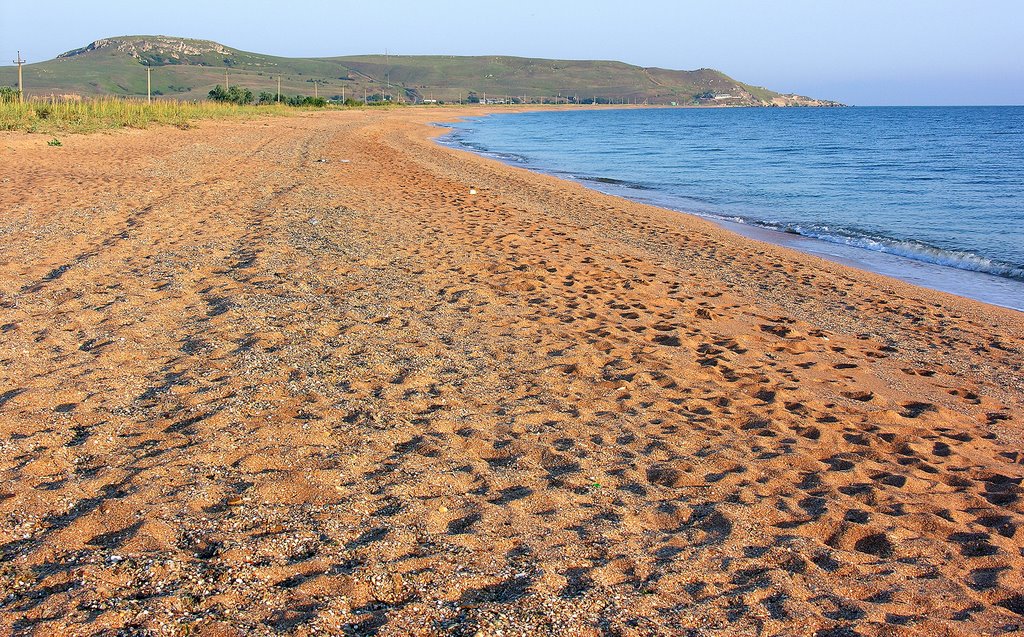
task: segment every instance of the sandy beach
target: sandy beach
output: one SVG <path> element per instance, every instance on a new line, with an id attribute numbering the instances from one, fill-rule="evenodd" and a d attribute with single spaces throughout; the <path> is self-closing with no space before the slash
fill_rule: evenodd
<path id="1" fill-rule="evenodd" d="M 0 635 L 817 635 L 993 635 L 1024 631 L 1024 314 L 912 286 L 733 234 L 695 217 L 634 203 L 438 145 L 433 123 L 484 110 L 427 108 L 333 112 L 63 138 L 56 149 L 41 135 L 0 133 Z"/>

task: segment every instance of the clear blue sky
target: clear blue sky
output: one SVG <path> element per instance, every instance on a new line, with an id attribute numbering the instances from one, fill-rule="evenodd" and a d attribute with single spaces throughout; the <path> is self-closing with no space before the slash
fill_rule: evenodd
<path id="1" fill-rule="evenodd" d="M 614 59 L 640 65 L 684 69 L 712 66 L 748 83 L 856 104 L 1024 104 L 1024 0 L 586 0 L 518 0 L 498 2 L 458 0 L 267 1 L 181 0 L 160 3 L 118 0 L 50 0 L 41 4 L 24 0 L 0 0 L 0 62 L 9 63 L 19 48 L 30 61 L 40 61 L 106 36 L 133 34 L 161 34 L 211 39 L 242 49 L 285 56 L 322 56 L 390 51 L 399 54 L 497 54 L 580 59 Z"/>

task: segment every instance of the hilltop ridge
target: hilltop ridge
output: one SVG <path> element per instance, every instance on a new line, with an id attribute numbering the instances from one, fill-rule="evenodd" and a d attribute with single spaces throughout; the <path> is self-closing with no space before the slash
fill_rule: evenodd
<path id="1" fill-rule="evenodd" d="M 368 55 L 304 58 L 287 58 L 239 50 L 214 41 L 158 35 L 107 37 L 61 54 L 54 59 L 25 66 L 28 94 L 143 95 L 147 89 L 144 65 L 153 67 L 153 87 L 156 94 L 188 99 L 201 99 L 216 84 L 239 84 L 256 91 L 276 91 L 279 77 L 283 94 L 319 94 L 325 97 L 349 97 L 410 102 L 482 101 L 504 103 L 630 103 L 738 106 L 839 106 L 835 102 L 779 92 L 740 82 L 717 70 L 705 68 L 689 71 L 637 66 L 615 61 L 539 59 L 510 56 Z M 14 67 L 0 67 L 0 84 L 14 83 Z"/>
<path id="2" fill-rule="evenodd" d="M 126 37 L 102 39 L 93 42 L 86 46 L 59 54 L 56 58 L 69 58 L 110 47 L 115 47 L 117 51 L 128 54 L 137 59 L 164 60 L 168 59 L 147 54 L 153 52 L 169 54 L 169 59 L 180 60 L 182 55 L 189 56 L 207 53 L 214 53 L 224 55 L 231 55 L 233 51 L 225 46 L 213 41 L 169 37 L 165 36 L 143 36 L 139 37 Z"/>

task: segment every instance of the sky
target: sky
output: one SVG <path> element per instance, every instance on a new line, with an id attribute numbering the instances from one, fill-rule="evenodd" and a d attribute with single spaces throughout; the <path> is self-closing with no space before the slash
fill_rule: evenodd
<path id="1" fill-rule="evenodd" d="M 323 56 L 389 52 L 396 54 L 509 55 L 571 59 L 613 59 L 639 65 L 677 69 L 716 68 L 745 83 L 860 105 L 1024 104 L 1024 0 L 619 0 L 525 0 L 505 1 L 433 0 L 290 1 L 180 0 L 159 3 L 118 0 L 48 0 L 44 20 L 34 2 L 0 0 L 0 63 L 10 63 L 19 49 L 29 61 L 42 61 L 100 38 L 119 35 L 156 34 L 210 39 L 240 49 L 283 56 Z"/>

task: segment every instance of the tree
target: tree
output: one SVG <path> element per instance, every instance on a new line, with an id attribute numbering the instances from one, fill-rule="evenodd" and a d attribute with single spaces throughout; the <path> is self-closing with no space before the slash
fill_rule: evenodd
<path id="1" fill-rule="evenodd" d="M 248 104 L 254 102 L 254 96 L 251 90 L 236 86 L 232 86 L 226 90 L 219 84 L 209 92 L 209 98 L 214 101 L 232 103 L 240 105 Z"/>

